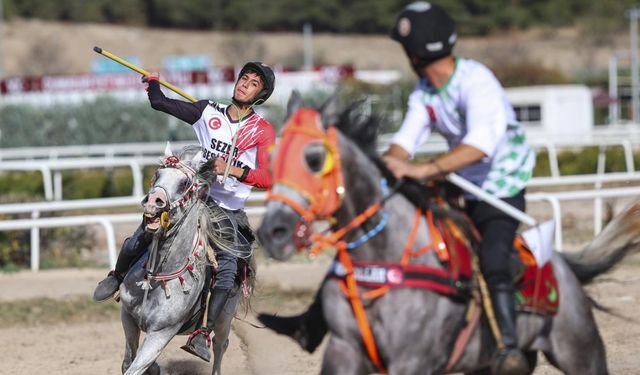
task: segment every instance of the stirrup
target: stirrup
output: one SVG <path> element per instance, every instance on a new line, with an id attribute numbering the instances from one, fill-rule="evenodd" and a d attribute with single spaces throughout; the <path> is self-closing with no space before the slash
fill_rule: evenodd
<path id="1" fill-rule="evenodd" d="M 504 348 L 495 353 L 491 365 L 491 373 L 499 375 L 527 375 L 531 373 L 531 370 L 529 364 L 522 351 L 517 348 Z"/>
<path id="2" fill-rule="evenodd" d="M 194 331 L 189 337 L 186 344 L 181 347 L 185 351 L 209 363 L 211 356 L 210 350 L 211 344 L 211 338 L 209 333 L 207 329 L 204 327 Z M 205 338 L 206 342 L 202 342 Z M 201 335 L 203 336 L 201 339 Z"/>

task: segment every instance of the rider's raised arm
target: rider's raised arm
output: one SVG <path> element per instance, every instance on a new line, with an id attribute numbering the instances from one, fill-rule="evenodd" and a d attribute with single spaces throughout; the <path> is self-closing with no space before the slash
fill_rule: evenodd
<path id="1" fill-rule="evenodd" d="M 269 172 L 269 152 L 275 143 L 275 132 L 272 126 L 269 125 L 264 127 L 257 144 L 256 167 L 255 169 L 250 169 L 243 181 L 245 183 L 260 188 L 269 189 L 272 184 L 271 176 Z"/>
<path id="2" fill-rule="evenodd" d="M 160 84 L 157 77 L 149 77 L 148 80 L 149 85 L 148 90 L 148 97 L 152 108 L 169 114 L 191 125 L 200 119 L 203 111 L 210 101 L 205 100 L 201 100 L 194 103 L 169 98 L 165 96 L 160 88 Z"/>

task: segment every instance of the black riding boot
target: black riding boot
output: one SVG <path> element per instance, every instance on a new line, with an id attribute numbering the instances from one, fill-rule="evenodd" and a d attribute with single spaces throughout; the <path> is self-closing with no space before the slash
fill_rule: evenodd
<path id="1" fill-rule="evenodd" d="M 211 342 L 210 334 L 213 330 L 216 322 L 224 308 L 230 293 L 230 289 L 214 288 L 209 303 L 207 321 L 207 326 L 197 330 L 189 338 L 186 344 L 180 348 L 208 362 L 210 361 L 211 353 L 209 349 Z"/>
<path id="2" fill-rule="evenodd" d="M 290 337 L 294 340 L 305 350 L 312 354 L 321 343 L 328 330 L 327 324 L 324 318 L 321 298 L 319 290 L 313 302 L 305 312 L 300 315 L 287 317 L 281 317 L 269 314 L 259 314 L 257 318 L 268 328 L 279 334 L 285 335 Z"/>
<path id="3" fill-rule="evenodd" d="M 518 347 L 517 337 L 515 304 L 513 287 L 508 284 L 499 284 L 490 288 L 491 296 L 495 314 L 505 348 L 498 351 L 492 360 L 491 373 L 497 375 L 513 375 L 530 374 L 531 370 L 523 353 Z"/>
<path id="4" fill-rule="evenodd" d="M 133 235 L 125 240 L 119 253 L 115 269 L 109 272 L 107 277 L 98 283 L 94 291 L 93 297 L 94 301 L 99 302 L 105 301 L 114 295 L 118 290 L 121 283 L 132 264 L 139 258 L 150 243 L 152 238 L 150 234 L 144 232 L 144 228 L 140 226 Z"/>

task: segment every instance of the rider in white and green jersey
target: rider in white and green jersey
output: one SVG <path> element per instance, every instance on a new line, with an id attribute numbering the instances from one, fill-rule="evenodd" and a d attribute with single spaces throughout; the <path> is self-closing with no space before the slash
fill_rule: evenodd
<path id="1" fill-rule="evenodd" d="M 384 157 L 385 163 L 396 177 L 411 177 L 422 181 L 454 171 L 491 194 L 521 210 L 525 209 L 525 187 L 535 164 L 535 155 L 527 143 L 522 129 L 500 83 L 488 68 L 476 61 L 454 57 L 451 53 L 457 38 L 454 21 L 441 7 L 425 2 L 416 2 L 407 6 L 399 16 L 391 36 L 402 45 L 419 80 L 410 98 L 407 114 Z M 522 352 L 518 347 L 514 294 L 515 290 L 510 269 L 510 259 L 513 248 L 513 242 L 519 222 L 503 212 L 469 194 L 465 194 L 465 209 L 482 236 L 479 254 L 482 271 L 487 281 L 500 331 L 505 348 L 496 352 L 491 370 L 493 374 L 529 374 L 531 370 Z M 321 308 L 321 300 L 317 298 L 303 315 L 291 317 L 279 317 L 262 314 L 259 319 L 276 332 L 290 336 L 299 342 L 307 351 L 314 351 L 327 330 Z M 448 141 L 449 151 L 427 163 L 410 163 L 419 146 L 425 143 L 433 130 L 438 132 Z"/>
<path id="2" fill-rule="evenodd" d="M 525 209 L 524 191 L 535 164 L 535 155 L 527 143 L 522 129 L 500 83 L 488 68 L 476 61 L 454 57 L 451 53 L 457 39 L 454 22 L 441 7 L 425 2 L 416 2 L 406 7 L 399 17 L 391 37 L 402 45 L 419 80 L 414 92 L 410 95 L 408 112 L 385 157 L 386 164 L 396 177 L 406 176 L 422 180 L 454 171 L 491 194 L 521 210 Z M 479 252 L 480 264 L 488 285 L 504 347 L 496 353 L 491 367 L 494 374 L 528 374 L 530 370 L 526 359 L 518 346 L 514 294 L 515 290 L 510 269 L 510 261 L 514 239 L 519 222 L 505 213 L 471 195 L 465 195 L 465 209 L 482 236 Z M 436 130 L 447 140 L 450 150 L 429 163 L 409 163 L 418 147 L 426 141 L 432 130 Z"/>
<path id="3" fill-rule="evenodd" d="M 495 76 L 483 65 L 473 60 L 452 57 L 443 61 L 450 64 L 452 70 L 448 80 L 440 87 L 433 84 L 425 77 L 421 77 L 415 89 L 409 98 L 409 107 L 402 126 L 392 139 L 392 145 L 387 154 L 394 155 L 399 152 L 401 160 L 411 158 L 420 146 L 425 143 L 434 129 L 446 139 L 450 149 L 457 153 L 466 152 L 460 148 L 473 148 L 480 152 L 471 156 L 472 160 L 480 156 L 476 162 L 467 163 L 467 158 L 459 162 L 453 161 L 457 156 L 437 160 L 434 173 L 430 173 L 429 166 L 407 169 L 405 174 L 421 178 L 429 177 L 440 172 L 436 168 L 454 170 L 463 177 L 481 187 L 487 192 L 501 198 L 513 197 L 525 188 L 535 163 L 535 157 L 531 148 L 526 142 L 523 128 L 516 120 L 514 111 L 506 99 L 504 91 Z"/>

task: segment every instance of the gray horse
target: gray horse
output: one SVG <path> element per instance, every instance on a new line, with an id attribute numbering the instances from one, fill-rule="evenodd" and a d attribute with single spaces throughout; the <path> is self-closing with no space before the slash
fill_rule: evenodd
<path id="1" fill-rule="evenodd" d="M 258 235 L 266 252 L 278 260 L 287 260 L 295 249 L 324 237 L 309 237 L 310 222 L 318 218 L 333 218 L 332 233 L 349 225 L 342 239 L 353 246 L 348 253 L 353 262 L 379 262 L 398 263 L 413 228 L 415 206 L 406 194 L 387 194 L 384 184 L 386 172 L 382 163 L 375 162 L 375 121 L 351 109 L 337 116 L 334 102 L 330 101 L 319 111 L 300 107 L 300 100 L 292 97 L 289 104 L 289 118 L 273 161 L 274 185 Z M 592 313 L 593 303 L 584 290 L 582 285 L 608 270 L 630 252 L 639 249 L 640 205 L 635 205 L 613 220 L 597 238 L 581 252 L 568 254 L 555 252 L 552 257 L 560 298 L 559 311 L 553 316 L 519 312 L 517 320 L 519 345 L 525 352 L 532 368 L 536 365 L 537 352 L 542 352 L 551 364 L 567 374 L 607 374 L 605 348 Z M 483 319 L 472 334 L 464 351 L 455 364 L 449 363 L 456 338 L 464 326 L 468 303 L 426 289 L 396 288 L 376 299 L 365 300 L 364 306 L 381 362 L 389 374 L 438 374 L 446 371 L 488 375 L 491 356 L 496 347 L 487 318 Z M 368 354 L 351 305 L 337 278 L 326 278 L 320 293 L 324 318 L 331 333 L 322 364 L 322 374 L 365 374 L 379 371 Z M 421 220 L 413 250 L 424 248 L 432 243 L 426 221 Z M 442 264 L 433 250 L 413 258 L 414 263 L 442 269 Z M 360 225 L 353 225 L 353 220 L 378 201 L 383 207 Z M 338 131 L 333 145 L 329 124 L 335 124 Z M 370 290 L 359 286 L 360 293 Z"/>
<path id="2" fill-rule="evenodd" d="M 210 228 L 215 226 L 217 211 L 213 211 L 204 201 L 209 183 L 215 176 L 211 175 L 211 166 L 201 160 L 196 148 L 185 149 L 180 155 L 174 156 L 167 146 L 162 167 L 157 170 L 153 184 L 143 202 L 146 231 L 154 232 L 153 240 L 146 254 L 135 263 L 125 277 L 120 288 L 121 318 L 126 340 L 126 346 L 122 369 L 124 375 L 157 374 L 161 371 L 155 361 L 170 340 L 178 334 L 187 334 L 200 326 L 206 298 L 203 288 L 210 280 L 207 270 L 210 266 L 207 253 L 212 257 L 211 245 L 220 250 L 230 248 L 234 245 Z M 213 374 L 220 374 L 222 357 L 228 345 L 231 322 L 242 294 L 237 286 L 228 297 L 224 310 L 214 327 L 215 336 L 212 341 L 214 355 Z M 140 331 L 147 333 L 139 348 Z"/>

